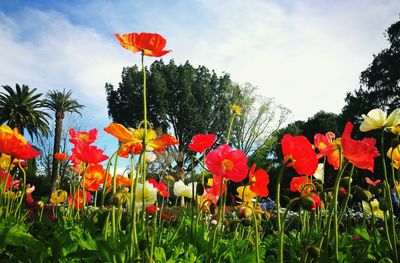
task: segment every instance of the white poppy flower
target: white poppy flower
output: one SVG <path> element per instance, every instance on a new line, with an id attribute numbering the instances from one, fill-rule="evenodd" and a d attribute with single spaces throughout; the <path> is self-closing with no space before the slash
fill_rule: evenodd
<path id="1" fill-rule="evenodd" d="M 182 196 L 190 198 L 192 198 L 196 193 L 197 182 L 194 183 L 194 192 L 192 195 L 192 183 L 190 183 L 187 185 L 186 186 L 182 180 L 180 180 L 176 182 L 175 181 L 173 191 L 175 196 Z"/>
<path id="2" fill-rule="evenodd" d="M 385 128 L 390 128 L 399 124 L 400 124 L 400 108 L 396 108 L 390 115 L 387 119 L 387 113 L 380 109 L 374 109 L 370 111 L 369 111 L 367 115 L 363 114 L 362 116 L 364 120 L 363 121 L 360 126 L 360 131 L 365 132 L 376 129 Z"/>

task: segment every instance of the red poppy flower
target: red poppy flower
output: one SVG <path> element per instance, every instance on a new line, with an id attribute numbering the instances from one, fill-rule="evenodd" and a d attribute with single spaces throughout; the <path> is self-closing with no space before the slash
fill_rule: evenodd
<path id="1" fill-rule="evenodd" d="M 69 134 L 71 138 L 69 141 L 73 144 L 84 143 L 90 144 L 94 142 L 97 138 L 98 133 L 97 129 L 93 129 L 88 132 L 83 131 L 81 132 L 76 132 L 72 127 L 69 131 Z"/>
<path id="2" fill-rule="evenodd" d="M 369 177 L 365 177 L 365 179 L 367 183 L 368 184 L 372 186 L 377 186 L 380 182 L 381 184 L 381 180 L 372 181 Z"/>
<path id="3" fill-rule="evenodd" d="M 311 183 L 311 180 L 306 176 L 302 176 L 298 177 L 293 177 L 290 183 L 290 190 L 293 192 L 300 192 L 300 194 L 303 190 L 303 194 L 308 191 L 304 191 L 304 187 L 309 183 Z"/>
<path id="4" fill-rule="evenodd" d="M 154 205 L 150 205 L 152 206 L 145 207 L 145 211 L 152 215 L 154 215 L 157 211 L 157 207 Z"/>
<path id="5" fill-rule="evenodd" d="M 289 168 L 291 165 L 299 175 L 313 175 L 318 167 L 318 158 L 311 145 L 307 138 L 303 136 L 293 136 L 289 134 L 285 134 L 281 142 L 282 146 L 282 150 L 284 157 L 285 162 Z"/>
<path id="6" fill-rule="evenodd" d="M 209 148 L 214 144 L 216 137 L 216 135 L 212 134 L 197 134 L 193 136 L 193 137 L 190 144 L 188 146 L 189 149 L 195 152 L 197 152 L 201 153 L 208 149 Z"/>
<path id="7" fill-rule="evenodd" d="M 339 188 L 339 195 L 343 197 L 347 196 L 347 192 L 345 188 L 341 186 Z"/>
<path id="8" fill-rule="evenodd" d="M 222 177 L 217 175 L 213 175 L 213 182 L 212 186 L 213 192 L 217 197 L 219 197 L 221 193 L 221 183 L 222 185 L 222 194 L 224 194 L 225 190 L 225 186 L 226 186 L 223 179 L 225 179 Z"/>
<path id="9" fill-rule="evenodd" d="M 86 143 L 81 142 L 76 144 L 75 143 L 75 147 L 71 149 L 72 153 L 71 157 L 70 155 L 70 160 L 75 163 L 79 163 L 76 161 L 80 161 L 84 163 L 93 163 L 97 164 L 109 158 L 107 156 L 103 154 L 103 150 L 100 149 L 95 146 L 90 145 Z"/>
<path id="10" fill-rule="evenodd" d="M 314 203 L 311 208 L 311 210 L 315 210 L 317 207 L 321 207 L 322 205 L 322 203 L 320 197 L 317 193 L 312 193 L 311 196 L 314 201 Z"/>
<path id="11" fill-rule="evenodd" d="M 67 159 L 68 158 L 67 154 L 63 153 L 55 153 L 54 156 L 56 160 L 63 161 Z"/>
<path id="12" fill-rule="evenodd" d="M 340 139 L 335 139 L 335 134 L 331 133 L 333 132 L 329 132 L 325 134 L 327 135 L 319 134 L 315 134 L 314 139 L 314 143 L 315 147 L 319 150 L 319 154 L 318 158 L 322 157 L 323 156 L 327 156 L 328 163 L 332 165 L 336 171 L 339 168 L 340 164 L 340 147 L 341 149 Z"/>
<path id="13" fill-rule="evenodd" d="M 146 56 L 160 57 L 170 52 L 172 50 L 163 50 L 166 44 L 166 41 L 161 35 L 153 33 L 130 33 L 122 35 L 116 33 L 115 35 L 122 47 L 132 51 L 134 53 L 141 51 L 143 52 L 142 54 Z"/>
<path id="14" fill-rule="evenodd" d="M 87 169 L 85 174 L 84 175 L 84 181 L 83 179 L 85 189 L 89 191 L 97 191 L 100 185 L 100 184 L 104 183 L 105 175 L 106 171 L 101 164 L 90 164 Z"/>
<path id="15" fill-rule="evenodd" d="M 213 174 L 217 176 L 223 177 L 227 179 L 235 182 L 239 182 L 246 178 L 247 172 L 248 172 L 247 159 L 246 155 L 242 151 L 233 149 L 227 145 L 221 145 L 216 149 L 207 153 L 205 162 L 207 169 Z"/>
<path id="16" fill-rule="evenodd" d="M 0 177 L 1 181 L 0 181 L 2 185 L 2 186 L 0 187 L 4 187 L 3 184 L 5 184 L 5 188 L 6 186 L 5 190 L 8 190 L 11 186 L 13 182 L 12 180 L 12 176 L 4 170 L 0 168 L 0 173 L 1 179 Z M 0 190 L 2 191 L 4 188 L 1 188 Z"/>
<path id="17" fill-rule="evenodd" d="M 165 197 L 169 197 L 170 195 L 170 193 L 169 193 L 166 185 L 162 182 L 158 182 L 153 178 L 146 180 L 154 186 L 154 187 L 158 189 L 158 194 L 161 196 Z"/>
<path id="18" fill-rule="evenodd" d="M 35 186 L 32 186 L 31 188 L 30 184 L 27 184 L 25 199 L 27 204 L 30 205 L 34 203 L 34 199 L 33 198 L 32 193 L 35 189 Z"/>
<path id="19" fill-rule="evenodd" d="M 81 189 L 77 192 L 76 192 L 75 196 L 71 194 L 68 197 L 68 201 L 69 205 L 73 206 L 75 208 L 83 208 L 84 199 L 83 190 Z M 85 198 L 86 204 L 89 203 L 91 197 L 90 192 L 86 192 L 86 200 Z"/>
<path id="20" fill-rule="evenodd" d="M 269 183 L 269 176 L 266 171 L 262 169 L 257 169 L 259 170 L 255 171 L 256 167 L 256 163 L 255 165 L 254 163 L 250 170 L 249 175 L 249 182 L 253 184 L 250 185 L 250 190 L 259 196 L 267 197 L 269 193 L 268 190 L 267 186 Z"/>
<path id="21" fill-rule="evenodd" d="M 343 154 L 346 159 L 351 163 L 358 168 L 370 170 L 372 173 L 374 169 L 374 158 L 378 157 L 379 153 L 375 146 L 376 142 L 375 138 L 365 138 L 361 141 L 352 139 L 350 137 L 353 127 L 352 122 L 347 122 L 341 138 L 341 142 L 343 150 Z"/>

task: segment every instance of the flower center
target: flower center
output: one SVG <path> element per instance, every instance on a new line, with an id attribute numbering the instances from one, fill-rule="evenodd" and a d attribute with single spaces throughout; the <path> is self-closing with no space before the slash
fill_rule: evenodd
<path id="1" fill-rule="evenodd" d="M 234 165 L 232 161 L 227 159 L 224 159 L 221 164 L 224 169 L 230 171 L 233 169 Z"/>
<path id="2" fill-rule="evenodd" d="M 86 134 L 80 134 L 79 137 L 82 141 L 88 141 L 89 140 L 89 136 Z"/>
<path id="3" fill-rule="evenodd" d="M 294 164 L 296 161 L 293 157 L 292 155 L 287 155 L 289 156 L 285 156 L 284 161 L 287 165 L 289 167 L 293 165 L 294 165 Z"/>

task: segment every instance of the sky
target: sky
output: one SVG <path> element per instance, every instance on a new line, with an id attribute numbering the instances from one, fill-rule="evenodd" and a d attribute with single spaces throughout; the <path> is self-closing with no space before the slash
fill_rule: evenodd
<path id="1" fill-rule="evenodd" d="M 400 0 L 340 0 L 334 1 L 312 0 L 284 1 L 253 0 L 245 1 L 233 0 L 227 1 L 199 0 L 157 1 L 65 0 L 49 1 L 0 0 L 0 85 L 25 84 L 45 94 L 49 90 L 72 89 L 74 98 L 86 106 L 80 126 L 102 130 L 111 120 L 107 114 L 107 104 L 104 86 L 106 82 L 117 86 L 121 79 L 122 67 L 140 64 L 140 56 L 122 48 L 113 33 L 144 32 L 160 33 L 167 41 L 166 49 L 174 50 L 163 57 L 164 62 L 173 59 L 178 64 L 188 61 L 195 66 L 202 65 L 215 70 L 218 74 L 229 73 L 232 80 L 240 84 L 249 83 L 258 88 L 257 92 L 261 95 L 274 98 L 276 102 L 292 110 L 291 120 L 305 120 L 321 110 L 339 114 L 344 104 L 345 95 L 359 87 L 359 75 L 372 61 L 374 55 L 389 45 L 383 33 L 389 26 L 399 20 Z M 155 59 L 146 57 L 145 62 L 149 66 Z"/>

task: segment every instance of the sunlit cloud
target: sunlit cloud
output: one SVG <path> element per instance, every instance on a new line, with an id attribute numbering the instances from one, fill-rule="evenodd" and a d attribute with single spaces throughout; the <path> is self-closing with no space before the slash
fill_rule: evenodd
<path id="1" fill-rule="evenodd" d="M 303 1 L 231 1 L 227 2 L 207 1 L 180 1 L 167 5 L 162 0 L 149 6 L 143 1 L 105 1 L 77 2 L 60 1 L 45 9 L 34 5 L 19 6 L 14 13 L 5 13 L 0 9 L 0 85 L 28 84 L 44 93 L 50 89 L 71 89 L 80 102 L 86 105 L 85 118 L 100 125 L 107 122 L 107 105 L 104 85 L 107 81 L 117 87 L 123 66 L 131 66 L 140 62 L 140 57 L 120 48 L 112 33 L 139 32 L 158 32 L 167 38 L 167 49 L 174 50 L 163 59 L 173 59 L 178 63 L 190 62 L 194 66 L 202 65 L 215 70 L 218 74 L 229 73 L 234 81 L 242 84 L 248 82 L 258 87 L 262 95 L 275 98 L 277 102 L 293 110 L 294 119 L 305 119 L 322 110 L 339 113 L 344 104 L 345 94 L 359 87 L 359 75 L 372 60 L 373 55 L 388 45 L 382 33 L 398 18 L 399 3 L 395 0 L 379 1 L 334 1 L 336 3 Z M 146 65 L 150 64 L 155 59 L 146 59 Z"/>

